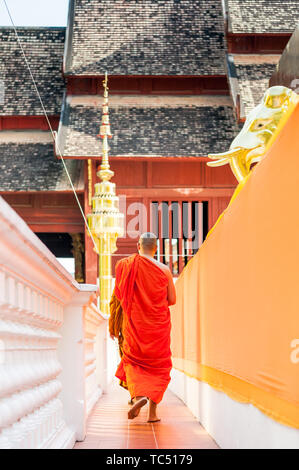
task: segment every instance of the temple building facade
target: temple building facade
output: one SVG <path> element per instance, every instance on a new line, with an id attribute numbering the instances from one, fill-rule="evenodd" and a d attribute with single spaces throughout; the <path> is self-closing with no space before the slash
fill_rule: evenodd
<path id="1" fill-rule="evenodd" d="M 96 175 L 101 159 L 99 132 L 102 111 L 103 79 L 107 70 L 109 81 L 109 108 L 112 138 L 109 142 L 110 163 L 120 202 L 120 209 L 125 215 L 125 233 L 118 241 L 118 250 L 113 257 L 113 265 L 121 257 L 135 252 L 139 232 L 153 230 L 159 238 L 158 258 L 169 265 L 174 275 L 179 274 L 227 205 L 237 183 L 228 166 L 209 168 L 207 154 L 226 151 L 247 115 L 261 99 L 283 51 L 299 21 L 299 1 L 208 0 L 145 0 L 70 0 L 67 28 L 18 27 L 18 33 L 56 138 L 55 145 L 13 29 L 8 27 L 0 27 L 0 193 L 58 258 L 75 258 L 75 278 L 80 282 L 95 283 L 97 276 L 97 257 L 61 161 L 62 155 L 85 214 L 90 213 Z"/>

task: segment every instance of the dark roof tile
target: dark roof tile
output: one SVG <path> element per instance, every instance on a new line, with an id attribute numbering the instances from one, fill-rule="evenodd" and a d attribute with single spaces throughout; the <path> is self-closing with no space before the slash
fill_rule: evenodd
<path id="1" fill-rule="evenodd" d="M 129 107 L 110 108 L 110 120 L 113 137 L 109 142 L 111 156 L 131 155 L 136 156 L 204 156 L 211 152 L 219 152 L 228 147 L 238 130 L 231 106 L 221 106 L 217 107 L 209 106 L 191 106 L 185 107 L 169 108 L 165 107 L 155 108 Z M 63 115 L 63 125 L 60 130 L 59 136 L 60 146 L 64 155 L 69 156 L 94 156 L 101 155 L 101 143 L 97 136 L 99 129 L 101 110 L 97 107 L 78 105 L 72 106 L 68 104 Z"/>
<path id="2" fill-rule="evenodd" d="M 64 85 L 62 74 L 62 68 L 65 33 L 65 28 L 21 28 L 17 28 L 19 37 L 48 114 L 55 115 L 60 114 Z M 0 85 L 2 90 L 0 104 L 0 115 L 42 115 L 42 109 L 19 45 L 14 30 L 8 27 L 2 27 L 0 31 L 0 81 Z"/>
<path id="3" fill-rule="evenodd" d="M 52 144 L 32 143 L 2 143 L 0 146 L 0 191 L 64 191 L 71 190 L 69 183 L 61 162 L 55 158 Z M 68 160 L 66 164 L 76 190 L 83 189 L 82 180 L 82 161 Z"/>
<path id="4" fill-rule="evenodd" d="M 293 32 L 299 20 L 299 0 L 231 0 L 225 0 L 227 5 L 228 12 L 229 30 L 234 33 L 281 33 L 285 32 L 289 33 Z"/>
<path id="5" fill-rule="evenodd" d="M 244 119 L 253 108 L 259 104 L 265 92 L 269 87 L 269 81 L 275 69 L 277 63 L 279 59 L 279 55 L 228 55 L 228 76 L 232 95 L 235 106 L 237 105 L 237 94 L 240 98 L 240 118 Z"/>
<path id="6" fill-rule="evenodd" d="M 224 65 L 224 23 L 220 0 L 210 0 L 206 2 L 199 0 L 104 0 L 71 0 L 70 15 L 70 27 L 65 68 L 66 74 L 79 75 L 101 75 L 107 70 L 110 75 L 202 75 L 225 74 Z"/>

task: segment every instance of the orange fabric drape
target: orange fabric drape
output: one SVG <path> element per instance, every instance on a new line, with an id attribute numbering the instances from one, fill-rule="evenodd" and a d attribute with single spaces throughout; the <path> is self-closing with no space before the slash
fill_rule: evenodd
<path id="1" fill-rule="evenodd" d="M 171 361 L 170 342 L 170 331 L 171 327 L 167 296 L 168 278 L 160 268 L 147 258 L 137 254 L 119 261 L 116 267 L 116 277 L 115 294 L 121 303 L 124 315 L 123 332 L 124 341 L 122 346 L 123 356 L 117 370 L 116 375 L 120 380 L 126 382 L 132 398 L 138 396 L 146 396 L 158 404 L 161 400 L 170 380 Z"/>
<path id="2" fill-rule="evenodd" d="M 122 356 L 122 351 L 123 335 L 122 331 L 123 327 L 123 313 L 120 301 L 118 299 L 115 294 L 115 291 L 113 291 L 110 302 L 110 306 L 109 329 L 109 334 L 116 338 L 118 340 L 119 350 L 120 356 Z"/>
<path id="3" fill-rule="evenodd" d="M 110 302 L 110 306 L 109 329 L 109 334 L 118 340 L 119 352 L 120 357 L 124 356 L 123 355 L 123 312 L 120 301 L 116 296 L 114 291 L 113 291 Z M 120 386 L 126 389 L 128 388 L 125 382 L 120 380 Z"/>
<path id="4" fill-rule="evenodd" d="M 174 367 L 226 393 L 236 400 L 253 404 L 277 421 L 299 429 L 299 363 L 292 358 L 294 340 L 299 338 L 299 222 L 298 210 L 299 192 L 299 109 L 298 105 L 266 156 L 256 167 L 244 186 L 193 259 L 187 266 L 177 281 L 177 305 L 171 308 L 173 328 L 172 333 L 172 346 Z"/>

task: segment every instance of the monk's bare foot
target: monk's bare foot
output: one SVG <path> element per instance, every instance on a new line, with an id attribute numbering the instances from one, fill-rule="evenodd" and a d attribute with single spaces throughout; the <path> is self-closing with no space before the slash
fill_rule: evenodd
<path id="1" fill-rule="evenodd" d="M 157 412 L 157 405 L 154 401 L 150 399 L 149 401 L 148 418 L 147 422 L 149 423 L 153 423 L 161 421 L 159 417 L 158 419 Z"/>
<path id="2" fill-rule="evenodd" d="M 152 423 L 159 422 L 162 420 L 156 416 L 154 417 L 149 417 L 147 421 L 148 423 Z"/>
<path id="3" fill-rule="evenodd" d="M 138 397 L 138 398 L 128 412 L 128 419 L 132 419 L 136 418 L 139 415 L 141 408 L 147 404 L 148 400 L 146 397 Z"/>

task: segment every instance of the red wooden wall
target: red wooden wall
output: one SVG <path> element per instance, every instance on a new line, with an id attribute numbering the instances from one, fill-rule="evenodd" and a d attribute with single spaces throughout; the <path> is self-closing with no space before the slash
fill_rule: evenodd
<path id="1" fill-rule="evenodd" d="M 28 129 L 32 130 L 36 129 L 37 130 L 50 130 L 46 118 L 43 116 L 0 116 L 0 130 L 19 130 L 24 129 L 28 130 Z M 58 116 L 48 116 L 50 122 L 53 130 L 57 130 L 59 125 L 59 121 L 60 117 Z"/>
<path id="2" fill-rule="evenodd" d="M 138 157 L 135 161 L 115 161 L 112 157 L 111 166 L 115 174 L 113 180 L 116 184 L 117 192 L 121 202 L 120 209 L 125 213 L 125 223 L 126 229 L 138 213 L 132 203 L 144 203 L 149 218 L 151 201 L 206 201 L 208 205 L 208 218 L 209 228 L 211 228 L 228 203 L 233 192 L 236 182 L 228 166 L 210 169 L 204 161 L 187 160 L 173 161 L 138 161 Z M 97 273 L 97 257 L 93 249 L 93 245 L 85 229 L 83 220 L 72 193 L 44 192 L 40 193 L 7 193 L 2 195 L 7 201 L 29 225 L 34 232 L 50 232 L 85 233 L 86 259 L 86 282 L 95 283 Z M 133 239 L 130 234 L 118 240 L 118 250 L 113 259 L 113 267 L 120 257 L 135 252 L 139 233 Z M 85 175 L 85 192 L 78 196 L 86 214 L 91 211 L 88 201 L 88 183 L 86 170 Z M 93 160 L 93 176 L 92 187 L 97 180 L 96 173 L 96 162 Z M 145 231 L 150 229 L 148 217 L 140 231 Z"/>
<path id="3" fill-rule="evenodd" d="M 227 33 L 227 44 L 229 53 L 267 54 L 272 53 L 278 54 L 282 53 L 288 42 L 291 36 L 291 33 L 261 34 L 237 34 Z"/>
<path id="4" fill-rule="evenodd" d="M 26 222 L 34 232 L 55 232 L 78 233 L 84 233 L 84 224 L 73 194 L 71 193 L 46 192 L 36 193 L 29 193 L 16 192 L 12 193 L 1 193 L 1 195 Z M 83 205 L 83 194 L 79 196 Z"/>
<path id="5" fill-rule="evenodd" d="M 162 76 L 158 77 L 144 76 L 115 76 L 111 75 L 109 78 L 109 94 L 144 94 L 148 95 L 152 94 L 165 95 L 198 95 L 202 94 L 211 95 L 229 95 L 229 88 L 226 76 L 208 76 L 194 77 Z M 103 88 L 102 83 L 104 76 L 100 77 L 67 77 L 67 93 L 73 95 L 102 95 Z"/>

